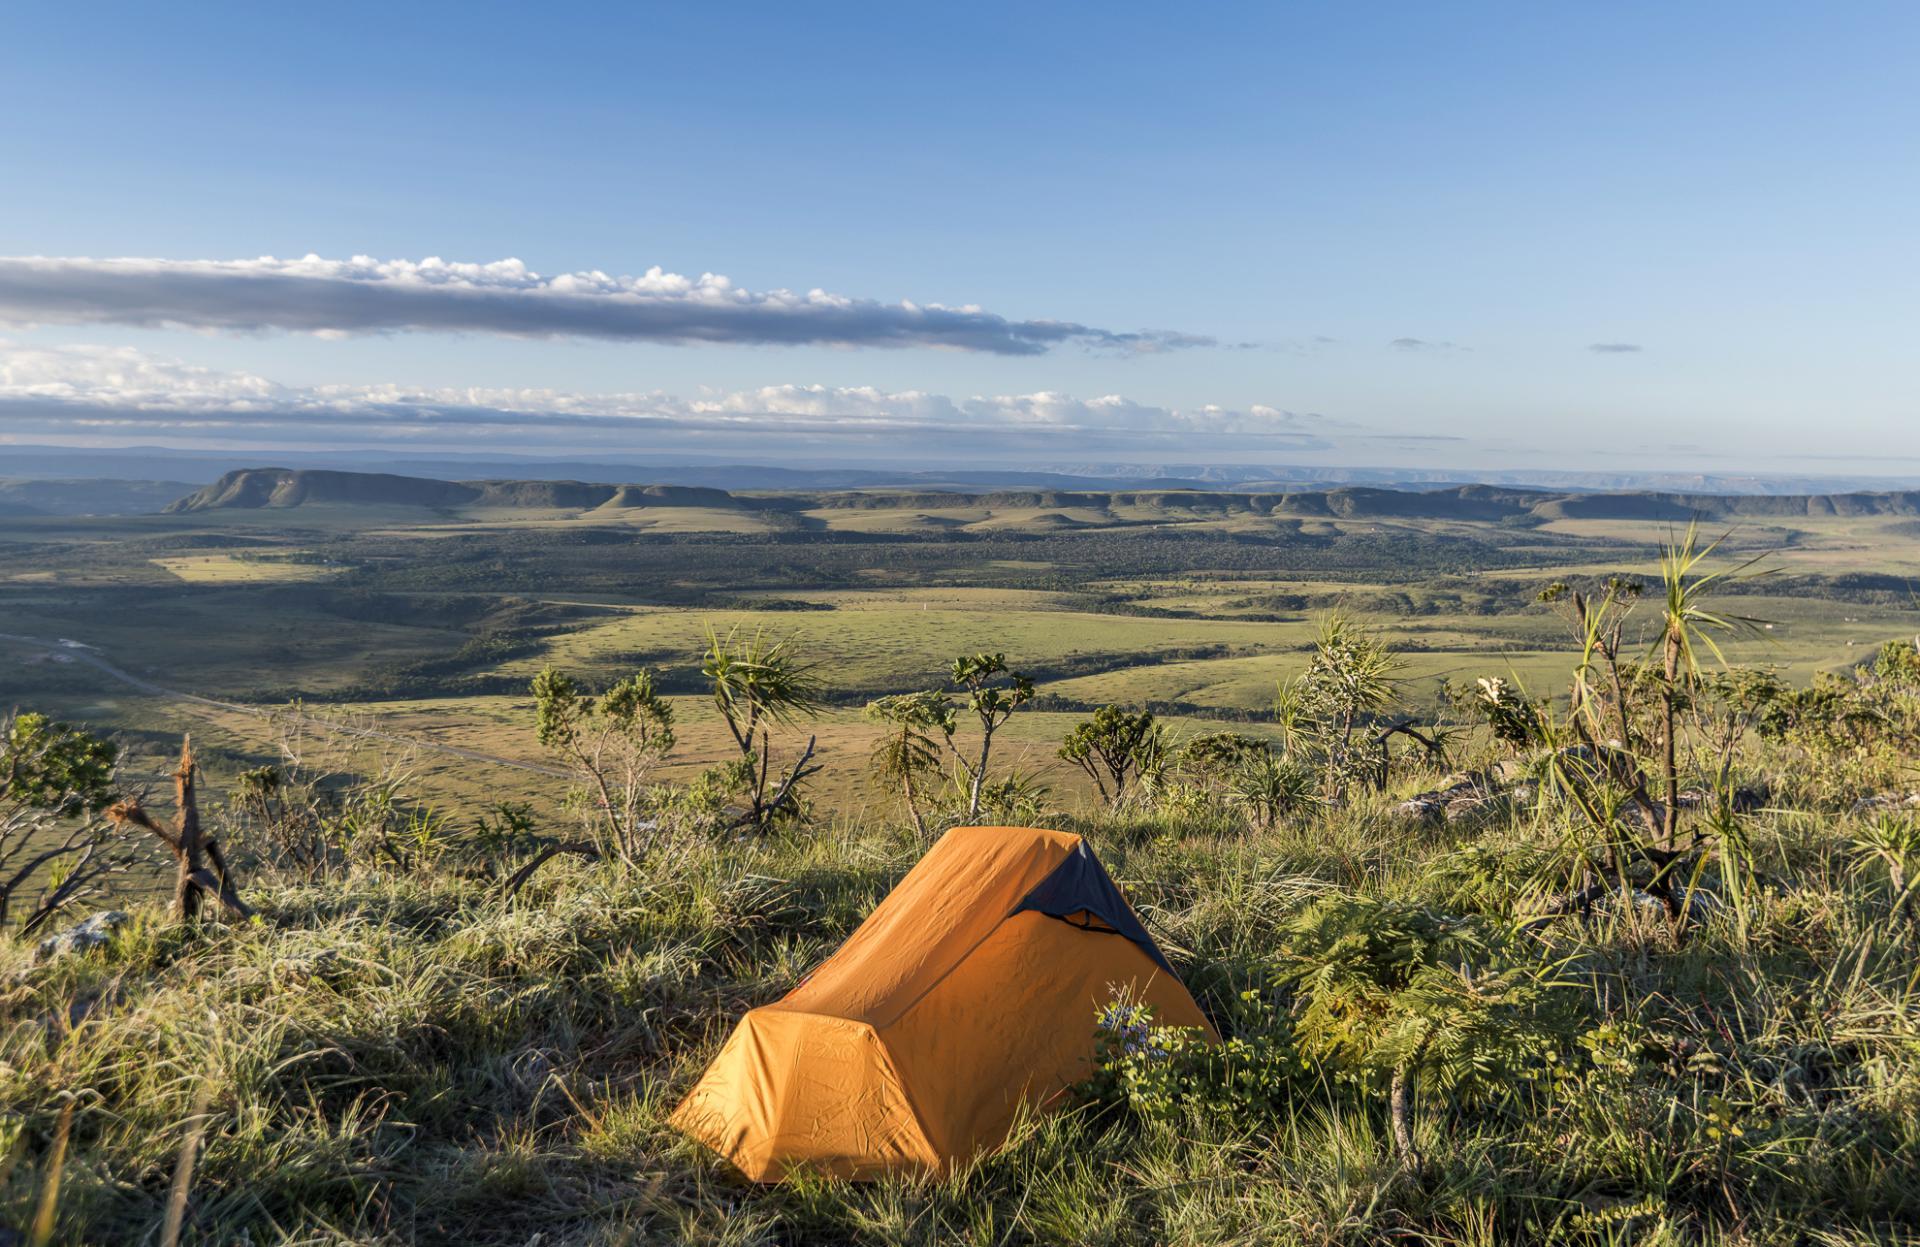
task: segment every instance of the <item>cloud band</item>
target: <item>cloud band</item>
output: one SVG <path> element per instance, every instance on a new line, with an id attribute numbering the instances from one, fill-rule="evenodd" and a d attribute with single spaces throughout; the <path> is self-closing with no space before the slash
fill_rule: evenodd
<path id="1" fill-rule="evenodd" d="M 484 264 L 424 261 L 331 260 L 312 255 L 296 260 L 265 258 L 233 261 L 0 257 L 0 322 L 128 325 L 256 333 L 272 331 L 326 333 L 468 332 L 530 337 L 576 337 L 638 342 L 943 348 L 1006 355 L 1038 355 L 1064 344 L 1136 354 L 1216 344 L 1209 337 L 1169 332 L 1118 332 L 1065 321 L 1011 319 L 977 308 L 854 299 L 818 290 L 753 292 L 713 273 L 691 278 L 654 268 L 637 277 L 583 271 L 546 278 L 513 259 Z"/>
<path id="2" fill-rule="evenodd" d="M 963 397 L 861 386 L 781 385 L 680 397 L 660 392 L 589 394 L 538 388 L 423 389 L 389 386 L 284 386 L 251 374 L 204 369 L 123 347 L 27 346 L 0 340 L 0 440 L 37 436 L 239 438 L 289 442 L 352 435 L 367 441 L 512 441 L 520 445 L 621 445 L 736 439 L 741 435 L 842 443 L 859 440 L 921 446 L 986 439 L 1068 446 L 1178 444 L 1193 438 L 1225 439 L 1270 448 L 1310 449 L 1325 446 L 1322 434 L 1345 426 L 1326 418 L 1264 406 L 1169 408 L 1114 395 L 1083 399 L 1054 391 Z"/>

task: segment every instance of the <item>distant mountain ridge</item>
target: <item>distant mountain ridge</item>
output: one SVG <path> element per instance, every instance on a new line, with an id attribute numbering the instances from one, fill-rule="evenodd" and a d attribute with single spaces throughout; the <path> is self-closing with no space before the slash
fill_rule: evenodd
<path id="1" fill-rule="evenodd" d="M 1920 489 L 1920 475 L 1711 472 L 1651 469 L 1599 471 L 1455 467 L 1423 468 L 1289 464 L 1148 462 L 1015 464 L 783 460 L 777 465 L 717 457 L 627 452 L 572 459 L 521 453 L 461 454 L 355 448 L 263 452 L 153 446 L 107 448 L 0 445 L 0 476 L 20 479 L 104 479 L 145 482 L 161 477 L 196 489 L 268 452 L 283 468 L 410 476 L 452 481 L 499 480 L 565 480 L 616 485 L 636 481 L 737 490 L 772 491 L 875 489 L 972 492 L 1032 488 L 1077 490 L 1194 488 L 1247 494 L 1368 486 L 1418 491 L 1471 483 L 1566 493 L 1633 491 L 1691 495 L 1812 495 Z"/>
<path id="2" fill-rule="evenodd" d="M 189 483 L 174 481 L 48 478 L 44 479 L 0 479 L 0 517 L 101 516 L 151 514 L 193 486 Z"/>
<path id="3" fill-rule="evenodd" d="M 457 507 L 580 510 L 611 508 L 697 506 L 757 509 L 764 504 L 714 488 L 671 485 L 604 484 L 573 481 L 533 480 L 446 481 L 432 478 L 316 469 L 255 468 L 230 471 L 214 483 L 168 504 L 164 513 L 176 514 L 219 509 L 285 509 L 315 504 L 423 507 L 433 509 Z"/>
<path id="4" fill-rule="evenodd" d="M 1151 508 L 1207 513 L 1338 519 L 1393 518 L 1541 522 L 1566 519 L 1679 521 L 1800 516 L 1920 516 L 1920 490 L 1796 495 L 1728 495 L 1642 492 L 1582 493 L 1468 484 L 1426 491 L 1360 486 L 1249 493 L 1170 488 L 1114 490 L 876 491 L 757 496 L 698 486 L 535 480 L 446 481 L 432 478 L 318 469 L 255 468 L 230 471 L 213 484 L 172 502 L 165 511 L 176 514 L 221 509 L 281 509 L 318 505 L 575 510 L 687 507 L 764 511 L 826 508 L 943 510 L 977 506 L 1037 508 L 1051 512 Z"/>

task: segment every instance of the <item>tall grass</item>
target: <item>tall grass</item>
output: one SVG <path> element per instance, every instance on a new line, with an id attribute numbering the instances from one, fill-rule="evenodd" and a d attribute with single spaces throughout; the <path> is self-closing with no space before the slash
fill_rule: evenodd
<path id="1" fill-rule="evenodd" d="M 766 838 L 683 842 L 638 866 L 556 860 L 509 905 L 493 885 L 449 871 L 396 875 L 368 865 L 332 882 L 253 888 L 264 922 L 178 928 L 145 911 L 104 950 L 38 963 L 25 943 L 1 948 L 0 1105 L 22 1133 L 21 1157 L 0 1188 L 15 1226 L 41 1206 L 64 1106 L 73 1106 L 53 1242 L 161 1242 L 177 1214 L 184 1242 L 704 1243 L 961 1243 L 1574 1242 L 1769 1243 L 1888 1241 L 1920 1222 L 1920 953 L 1897 891 L 1863 874 L 1854 817 L 1774 811 L 1749 820 L 1740 909 L 1721 905 L 1682 938 L 1664 914 L 1615 903 L 1531 936 L 1579 982 L 1583 1023 L 1551 1074 L 1518 1100 L 1417 1119 L 1425 1170 L 1413 1181 L 1398 1170 L 1380 1097 L 1329 1076 L 1302 1075 L 1272 1109 L 1147 1114 L 1090 1106 L 1025 1122 L 1007 1148 L 946 1179 L 750 1187 L 664 1122 L 742 1010 L 785 993 L 851 930 L 921 852 L 911 826 L 846 821 Z M 1505 922 L 1523 881 L 1561 835 L 1553 816 L 1522 809 L 1472 827 L 1417 827 L 1391 816 L 1385 798 L 1262 830 L 1126 813 L 1069 820 L 1091 838 L 1205 1004 L 1224 1020 L 1246 992 L 1285 1010 L 1273 967 L 1286 924 L 1306 906 L 1339 894 L 1380 896 Z"/>

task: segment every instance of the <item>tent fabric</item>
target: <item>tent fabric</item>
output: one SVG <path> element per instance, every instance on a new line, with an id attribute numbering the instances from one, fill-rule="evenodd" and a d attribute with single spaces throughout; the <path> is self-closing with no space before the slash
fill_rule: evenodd
<path id="1" fill-rule="evenodd" d="M 1083 839 L 1067 858 L 1020 902 L 1015 912 L 1033 911 L 1072 922 L 1079 915 L 1091 915 L 1101 920 L 1111 931 L 1132 941 L 1168 975 L 1175 973 Z"/>
<path id="2" fill-rule="evenodd" d="M 1022 1105 L 1043 1106 L 1090 1072 L 1096 1046 L 1094 1016 L 1117 995 L 1148 1004 L 1165 1024 L 1212 1028 L 1081 837 L 1040 829 L 967 827 L 946 834 L 831 957 L 782 1000 L 748 1012 L 672 1119 L 679 1129 L 723 1154 L 754 1181 L 777 1181 L 799 1167 L 857 1179 L 904 1171 L 942 1172 L 1002 1143 Z"/>

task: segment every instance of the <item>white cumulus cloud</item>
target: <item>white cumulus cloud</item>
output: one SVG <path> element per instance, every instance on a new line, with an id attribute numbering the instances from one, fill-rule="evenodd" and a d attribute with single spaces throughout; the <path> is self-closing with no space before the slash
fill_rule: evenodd
<path id="1" fill-rule="evenodd" d="M 0 441 L 43 436 L 181 436 L 293 442 L 318 439 L 482 441 L 561 446 L 713 443 L 746 432 L 769 439 L 751 448 L 766 451 L 782 439 L 802 438 L 820 446 L 863 439 L 909 449 L 989 437 L 1073 449 L 1100 445 L 1179 446 L 1195 438 L 1236 439 L 1274 449 L 1314 449 L 1341 422 L 1266 406 L 1170 408 L 1113 395 L 1082 399 L 1061 392 L 956 397 L 914 390 L 786 384 L 681 397 L 659 391 L 585 393 L 546 388 L 428 388 L 393 385 L 286 386 L 250 373 L 212 370 L 122 347 L 29 345 L 0 339 Z"/>

